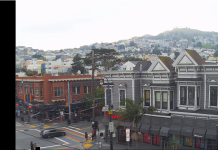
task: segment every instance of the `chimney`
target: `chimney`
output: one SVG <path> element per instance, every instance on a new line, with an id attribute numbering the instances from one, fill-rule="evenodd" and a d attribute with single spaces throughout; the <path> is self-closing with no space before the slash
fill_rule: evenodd
<path id="1" fill-rule="evenodd" d="M 142 64 L 140 64 L 140 71 L 142 71 Z"/>

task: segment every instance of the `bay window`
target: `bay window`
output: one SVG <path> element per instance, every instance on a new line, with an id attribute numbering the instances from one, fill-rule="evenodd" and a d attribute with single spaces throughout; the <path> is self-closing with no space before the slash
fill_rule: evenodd
<path id="1" fill-rule="evenodd" d="M 162 109 L 167 109 L 167 106 L 168 102 L 167 104 L 168 100 L 168 92 L 162 92 Z"/>
<path id="2" fill-rule="evenodd" d="M 187 94 L 187 87 L 185 86 L 181 86 L 180 89 L 180 105 L 186 105 L 186 104 L 187 96 L 186 98 Z"/>
<path id="3" fill-rule="evenodd" d="M 167 109 L 168 107 L 168 91 L 155 91 L 155 107 L 158 109 Z"/>
<path id="4" fill-rule="evenodd" d="M 125 106 L 125 102 L 124 99 L 126 99 L 125 94 L 125 90 L 120 90 L 120 106 Z"/>
<path id="5" fill-rule="evenodd" d="M 193 106 L 195 105 L 195 101 L 196 101 L 196 105 L 199 106 L 200 104 L 199 105 L 200 97 L 200 86 L 180 86 L 180 105 L 184 105 Z"/>
<path id="6" fill-rule="evenodd" d="M 195 87 L 188 86 L 188 105 L 194 106 L 195 92 Z"/>
<path id="7" fill-rule="evenodd" d="M 160 109 L 160 105 L 161 95 L 160 91 L 155 91 L 155 107 L 159 109 Z"/>
<path id="8" fill-rule="evenodd" d="M 144 106 L 150 106 L 150 90 L 144 90 Z"/>
<path id="9" fill-rule="evenodd" d="M 210 106 L 217 106 L 218 98 L 217 94 L 218 92 L 218 87 L 214 86 L 210 86 Z"/>

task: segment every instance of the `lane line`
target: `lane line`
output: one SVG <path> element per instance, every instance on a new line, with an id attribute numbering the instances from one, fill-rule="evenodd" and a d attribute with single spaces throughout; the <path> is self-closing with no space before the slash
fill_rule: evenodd
<path id="1" fill-rule="evenodd" d="M 68 126 L 68 127 L 77 129 L 78 130 L 81 128 L 71 127 L 73 126 Z"/>
<path id="2" fill-rule="evenodd" d="M 81 134 L 85 135 L 85 133 L 80 132 L 69 128 L 63 127 L 61 127 L 75 132 L 77 132 Z"/>
<path id="3" fill-rule="evenodd" d="M 69 143 L 63 140 L 56 137 L 53 137 L 67 144 L 69 144 Z"/>
<path id="4" fill-rule="evenodd" d="M 41 148 L 46 148 L 51 147 L 60 146 L 62 145 L 52 145 L 52 146 L 40 147 Z"/>

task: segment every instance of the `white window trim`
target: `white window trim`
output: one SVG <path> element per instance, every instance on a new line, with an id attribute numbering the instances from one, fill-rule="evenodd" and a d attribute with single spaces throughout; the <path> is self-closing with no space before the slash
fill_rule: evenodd
<path id="1" fill-rule="evenodd" d="M 104 91 L 105 95 L 105 106 L 108 106 L 109 107 L 106 102 L 107 102 L 106 99 L 107 99 L 106 94 L 106 90 L 109 89 L 111 90 L 111 104 L 113 104 L 113 97 L 112 92 L 113 94 L 112 89 L 112 88 L 111 85 L 109 88 L 105 87 L 104 89 L 105 93 Z"/>
<path id="2" fill-rule="evenodd" d="M 201 91 L 201 86 L 200 85 L 193 85 L 183 84 L 185 85 L 181 85 L 177 86 L 180 88 L 176 91 L 178 91 L 177 96 L 178 94 L 178 98 L 179 102 L 178 100 L 179 103 L 177 103 L 178 108 L 182 108 L 183 109 L 187 107 L 188 108 L 192 108 L 196 109 L 201 106 L 197 106 L 197 87 L 199 86 Z M 180 105 L 180 100 L 181 102 L 180 97 L 180 91 L 181 87 L 180 89 L 181 86 L 186 86 L 187 87 L 187 91 L 188 91 L 188 87 L 190 86 L 191 87 L 195 87 L 196 94 L 195 92 L 196 106 L 195 103 L 195 99 L 194 101 L 194 105 L 192 106 L 190 105 L 186 105 L 188 104 L 188 95 L 187 98 L 187 104 L 185 105 Z M 200 102 L 200 98 L 199 96 L 199 100 Z M 185 93 L 187 94 L 189 93 Z"/>
<path id="3" fill-rule="evenodd" d="M 143 87 L 143 93 L 142 92 L 143 96 L 143 107 L 149 107 L 149 106 L 145 106 L 145 93 L 144 95 L 145 91 L 144 93 L 145 90 L 149 90 L 150 92 L 150 107 L 152 102 L 151 99 L 151 89 L 149 88 Z"/>
<path id="4" fill-rule="evenodd" d="M 89 94 L 92 92 L 89 93 L 88 92 L 88 88 L 89 86 L 84 86 L 84 94 Z M 87 89 L 87 93 L 85 93 L 85 87 L 87 87 L 86 91 Z M 92 86 L 89 87 L 93 88 L 92 87 Z M 92 89 L 90 90 L 92 91 Z"/>
<path id="5" fill-rule="evenodd" d="M 155 108 L 155 91 L 159 92 L 157 91 L 161 92 L 161 101 L 160 99 L 161 107 L 162 105 L 162 92 L 167 92 L 168 96 L 168 104 L 170 102 L 169 97 L 170 95 L 169 94 L 171 90 L 167 90 L 163 89 L 165 90 L 153 90 L 153 105 Z M 168 108 L 169 104 L 168 106 L 167 104 L 167 109 L 163 109 L 162 107 L 160 109 L 156 109 L 159 110 L 164 110 L 164 111 L 168 110 L 169 112 L 170 108 Z"/>
<path id="6" fill-rule="evenodd" d="M 63 90 L 63 86 L 59 86 L 61 87 L 54 87 L 54 97 L 62 97 L 64 95 Z M 62 88 L 62 95 L 60 96 L 55 96 L 55 88 Z M 58 92 L 58 89 L 57 90 Z"/>
<path id="7" fill-rule="evenodd" d="M 119 101 L 119 108 L 126 108 L 126 103 L 125 101 L 125 106 L 120 106 L 120 90 L 124 90 L 125 92 L 125 100 L 127 98 L 126 95 L 126 88 L 121 89 L 123 88 L 118 88 Z"/>
<path id="8" fill-rule="evenodd" d="M 34 89 L 35 97 L 39 97 L 39 87 L 34 87 Z M 38 95 L 36 95 L 36 88 L 38 88 Z"/>
<path id="9" fill-rule="evenodd" d="M 75 95 L 79 95 L 80 93 L 78 94 L 77 89 L 78 88 L 80 88 L 80 86 L 76 86 L 78 87 L 74 87 L 72 88 L 76 88 L 75 93 L 72 93 Z M 81 88 L 80 91 L 81 92 Z"/>
<path id="10" fill-rule="evenodd" d="M 218 85 L 209 85 L 209 97 L 208 104 L 208 108 L 217 108 L 218 110 L 218 103 L 217 106 L 210 106 L 210 87 L 213 86 L 218 87 Z M 206 94 L 206 93 L 205 92 L 205 94 Z M 217 92 L 217 94 L 218 94 L 218 93 Z"/>

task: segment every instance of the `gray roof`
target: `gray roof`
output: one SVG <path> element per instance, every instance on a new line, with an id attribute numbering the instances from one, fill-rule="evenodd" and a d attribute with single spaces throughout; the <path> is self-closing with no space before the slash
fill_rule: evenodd
<path id="1" fill-rule="evenodd" d="M 128 61 L 136 65 L 139 61 Z"/>
<path id="2" fill-rule="evenodd" d="M 205 114 L 218 115 L 218 110 L 204 110 L 200 109 L 195 111 L 189 110 L 178 110 L 180 109 L 176 110 L 176 111 L 181 112 L 196 113 Z M 172 113 L 173 113 L 173 112 L 172 111 Z"/>

